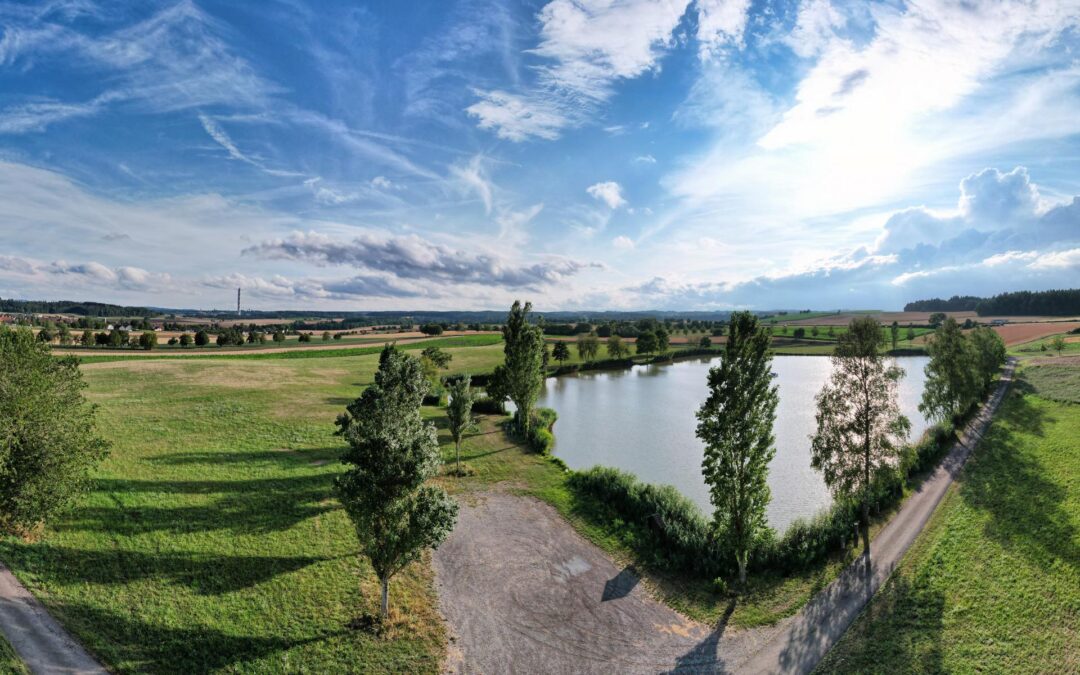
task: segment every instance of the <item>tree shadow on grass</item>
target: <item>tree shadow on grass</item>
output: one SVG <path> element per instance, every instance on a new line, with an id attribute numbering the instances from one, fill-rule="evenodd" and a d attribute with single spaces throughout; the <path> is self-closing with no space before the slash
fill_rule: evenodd
<path id="1" fill-rule="evenodd" d="M 216 452 L 211 451 L 171 453 L 151 457 L 144 460 L 154 464 L 173 466 L 198 465 L 212 466 L 227 464 L 248 465 L 262 463 L 279 463 L 286 466 L 299 466 L 308 464 L 315 460 L 337 460 L 344 451 L 344 446 L 307 449 L 286 449 L 258 451 Z"/>
<path id="2" fill-rule="evenodd" d="M 912 581 L 907 575 L 898 574 L 893 576 L 877 594 L 852 627 L 822 665 L 824 671 L 832 673 L 888 673 L 905 672 L 944 673 L 942 646 L 943 621 L 945 602 L 943 593 L 935 587 L 927 574 Z"/>
<path id="3" fill-rule="evenodd" d="M 676 665 L 668 674 L 683 673 L 719 673 L 728 672 L 723 656 L 719 653 L 720 649 L 720 644 L 729 621 L 736 608 L 737 599 L 733 597 L 729 599 L 724 613 L 716 626 L 705 639 L 688 652 L 677 659 Z"/>
<path id="4" fill-rule="evenodd" d="M 986 534 L 1006 547 L 1020 551 L 1037 565 L 1044 568 L 1058 558 L 1074 569 L 1080 569 L 1080 549 L 1075 543 L 1077 532 L 1064 503 L 1068 497 L 1067 489 L 1046 478 L 1048 471 L 1025 445 L 1024 434 L 1043 436 L 1045 426 L 1056 421 L 1040 408 L 1031 404 L 1027 397 L 1016 394 L 999 409 L 997 422 L 991 428 L 975 453 L 959 487 L 960 497 L 970 506 L 991 516 L 985 527 Z"/>
<path id="5" fill-rule="evenodd" d="M 192 625 L 176 627 L 153 624 L 87 604 L 65 603 L 58 608 L 67 625 L 73 628 L 94 651 L 119 670 L 128 671 L 166 673 L 205 673 L 233 667 L 239 670 L 250 670 L 244 664 L 301 646 L 326 640 L 348 633 L 344 628 L 309 637 L 295 638 L 262 635 L 258 636 L 233 635 L 205 626 Z"/>
<path id="6" fill-rule="evenodd" d="M 126 536 L 159 531 L 188 533 L 227 530 L 239 533 L 265 533 L 287 530 L 302 521 L 337 508 L 331 500 L 333 474 L 322 474 L 241 481 L 145 481 L 114 479 L 98 479 L 92 482 L 94 491 L 106 494 L 114 502 L 112 506 L 85 505 L 77 508 L 65 522 L 56 526 L 56 530 L 83 530 L 105 532 Z M 158 494 L 167 496 L 153 503 L 137 495 Z M 192 506 L 192 496 L 206 495 Z M 128 494 L 136 498 L 125 499 Z"/>
<path id="7" fill-rule="evenodd" d="M 185 553 L 168 553 L 156 554 L 119 550 L 83 550 L 45 544 L 27 544 L 8 540 L 3 547 L 5 559 L 20 568 L 33 571 L 35 576 L 52 584 L 62 585 L 79 582 L 108 585 L 123 584 L 150 579 L 168 584 L 184 586 L 201 595 L 215 595 L 241 590 L 330 559 L 307 556 L 237 556 Z"/>

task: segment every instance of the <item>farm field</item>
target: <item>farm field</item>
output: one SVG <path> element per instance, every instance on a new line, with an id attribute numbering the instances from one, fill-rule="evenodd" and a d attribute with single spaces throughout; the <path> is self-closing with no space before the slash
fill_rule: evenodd
<path id="1" fill-rule="evenodd" d="M 1080 416 L 1075 403 L 1053 402 L 1038 395 L 1047 391 L 1038 370 L 1051 366 L 1028 366 L 963 473 L 897 571 L 819 668 L 819 672 L 883 673 L 904 672 L 1075 672 L 1080 666 L 1075 639 L 1080 626 L 1080 493 L 1074 488 L 1080 478 L 1080 450 L 1074 440 L 1080 436 Z M 1080 384 L 1073 371 L 1070 398 L 1077 401 Z"/>

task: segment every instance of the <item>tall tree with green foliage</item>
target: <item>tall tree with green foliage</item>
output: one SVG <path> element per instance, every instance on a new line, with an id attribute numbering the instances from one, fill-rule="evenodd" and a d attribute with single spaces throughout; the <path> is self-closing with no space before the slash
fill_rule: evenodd
<path id="1" fill-rule="evenodd" d="M 456 475 L 463 476 L 460 459 L 460 444 L 466 433 L 475 426 L 472 410 L 475 398 L 471 388 L 471 377 L 466 375 L 449 383 L 449 400 L 447 408 L 447 415 L 450 433 L 455 445 Z"/>
<path id="2" fill-rule="evenodd" d="M 559 341 L 553 346 L 552 357 L 561 364 L 571 358 L 571 353 L 565 341 Z"/>
<path id="3" fill-rule="evenodd" d="M 823 474 L 824 481 L 838 500 L 856 500 L 861 508 L 860 522 L 865 554 L 869 561 L 869 506 L 874 478 L 881 472 L 895 469 L 899 464 L 903 448 L 910 430 L 910 421 L 900 413 L 897 393 L 899 380 L 905 375 L 901 368 L 888 365 L 880 350 L 884 341 L 881 326 L 870 316 L 852 319 L 846 332 L 840 336 L 832 360 L 832 375 L 817 397 L 816 431 L 811 440 L 811 466 Z"/>
<path id="4" fill-rule="evenodd" d="M 108 444 L 97 436 L 95 429 L 95 407 L 87 403 L 82 393 L 85 387 L 76 357 L 53 358 L 47 345 L 36 340 L 29 329 L 9 329 L 0 325 L 0 530 L 10 533 L 29 534 L 42 524 L 65 512 L 87 488 L 92 470 L 107 454 Z"/>
<path id="5" fill-rule="evenodd" d="M 670 344 L 670 333 L 665 327 L 661 326 L 655 331 L 656 339 L 656 349 L 658 353 L 663 354 L 667 352 Z"/>
<path id="6" fill-rule="evenodd" d="M 435 425 L 421 418 L 420 407 L 429 385 L 418 360 L 389 345 L 382 351 L 375 381 L 337 418 L 338 434 L 343 435 L 351 447 L 340 458 L 350 468 L 335 480 L 335 490 L 359 537 L 362 554 L 368 558 L 381 584 L 381 617 L 386 620 L 389 609 L 389 583 L 392 577 L 420 556 L 423 550 L 437 547 L 449 534 L 455 524 L 458 507 L 442 488 L 423 484 L 437 472 L 441 460 Z"/>
<path id="7" fill-rule="evenodd" d="M 952 422 L 969 410 L 978 399 L 982 388 L 974 350 L 971 342 L 961 331 L 955 320 L 950 317 L 945 319 L 929 340 L 927 348 L 931 360 L 925 365 L 926 381 L 919 409 L 928 418 L 941 422 Z"/>
<path id="8" fill-rule="evenodd" d="M 976 365 L 982 391 L 985 392 L 993 382 L 993 378 L 1000 368 L 1006 362 L 1007 356 L 1006 345 L 1000 335 L 991 328 L 984 326 L 976 327 L 970 334 L 968 338 L 971 342 L 974 350 Z"/>
<path id="9" fill-rule="evenodd" d="M 588 362 L 594 360 L 599 350 L 599 340 L 596 332 L 588 332 L 590 333 L 580 335 L 577 340 L 577 347 L 579 355 L 583 361 Z"/>
<path id="10" fill-rule="evenodd" d="M 649 354 L 657 351 L 657 338 L 655 332 L 648 330 L 640 333 L 637 338 L 636 345 L 636 354 Z"/>
<path id="11" fill-rule="evenodd" d="M 621 359 L 628 355 L 628 349 L 619 335 L 613 334 L 607 338 L 606 346 L 608 358 L 613 359 Z"/>
<path id="12" fill-rule="evenodd" d="M 890 332 L 891 346 L 893 350 L 897 349 L 898 345 L 900 328 L 898 322 L 894 320 L 890 327 Z"/>
<path id="13" fill-rule="evenodd" d="M 518 301 L 514 301 L 503 329 L 505 366 L 505 381 L 502 385 L 511 401 L 515 404 L 515 419 L 519 430 L 527 435 L 531 422 L 532 412 L 543 383 L 543 367 L 544 345 L 542 329 L 528 321 L 533 307 L 529 301 L 523 305 Z"/>
<path id="14" fill-rule="evenodd" d="M 713 525 L 734 551 L 738 566 L 740 583 L 745 583 L 748 559 L 755 541 L 767 530 L 766 509 L 771 497 L 767 481 L 769 463 L 775 454 L 773 429 L 778 401 L 778 387 L 772 383 L 770 336 L 759 324 L 757 317 L 748 312 L 738 312 L 732 315 L 723 357 L 719 365 L 710 369 L 708 377 L 709 396 L 697 413 L 697 435 L 705 445 L 703 473 L 714 509 Z"/>

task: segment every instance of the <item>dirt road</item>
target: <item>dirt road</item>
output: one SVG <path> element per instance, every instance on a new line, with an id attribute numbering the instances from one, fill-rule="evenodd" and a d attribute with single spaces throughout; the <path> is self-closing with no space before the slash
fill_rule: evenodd
<path id="1" fill-rule="evenodd" d="M 779 627 L 749 631 L 713 629 L 687 619 L 647 596 L 630 570 L 621 570 L 599 549 L 578 535 L 552 507 L 535 499 L 500 493 L 484 493 L 472 504 L 462 504 L 458 525 L 434 557 L 440 605 L 452 632 L 448 671 L 455 673 L 606 673 L 713 672 L 734 669 L 770 639 Z"/>

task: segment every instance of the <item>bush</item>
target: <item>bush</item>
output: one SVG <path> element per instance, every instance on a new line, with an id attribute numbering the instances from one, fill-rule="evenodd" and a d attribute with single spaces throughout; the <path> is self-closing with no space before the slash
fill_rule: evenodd
<path id="1" fill-rule="evenodd" d="M 619 529 L 620 539 L 635 550 L 648 564 L 661 569 L 686 572 L 712 577 L 731 571 L 722 563 L 726 557 L 710 535 L 710 524 L 696 505 L 671 486 L 658 486 L 641 482 L 632 474 L 608 467 L 598 467 L 571 474 L 567 485 L 576 493 L 594 503 L 591 513 Z"/>
<path id="2" fill-rule="evenodd" d="M 0 326 L 0 530 L 26 535 L 30 534 L 41 524 L 69 508 L 89 484 L 91 471 L 107 454 L 108 445 L 95 434 L 94 408 L 85 401 L 81 390 L 85 387 L 76 357 L 54 359 L 47 345 L 36 341 L 28 329 L 13 331 Z"/>
<path id="3" fill-rule="evenodd" d="M 485 396 L 474 401 L 473 408 L 474 412 L 480 414 L 488 414 L 505 415 L 507 412 L 504 402 L 498 401 L 489 397 Z"/>

